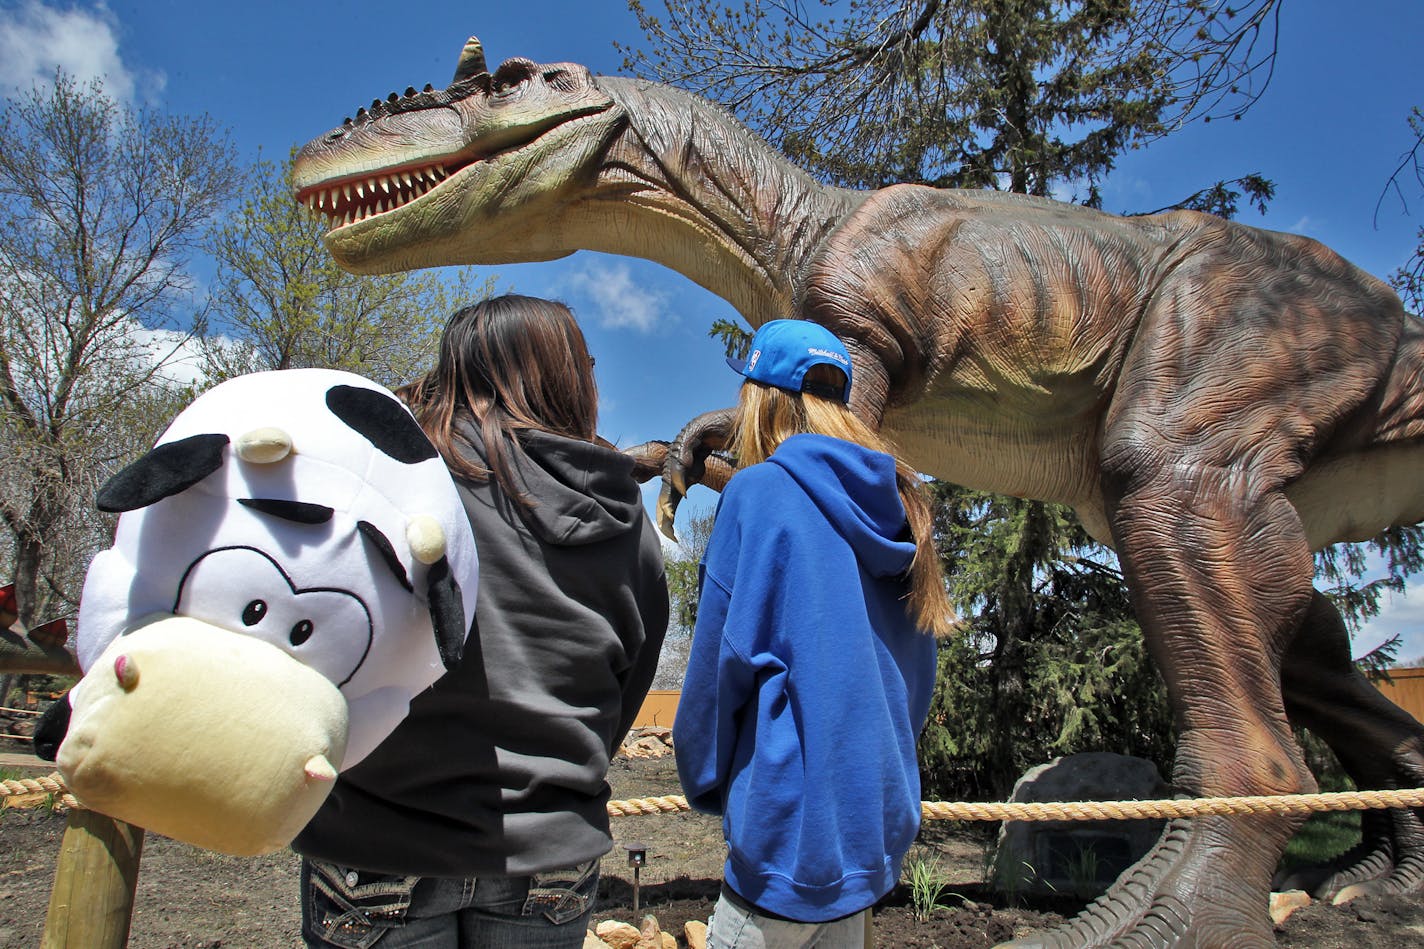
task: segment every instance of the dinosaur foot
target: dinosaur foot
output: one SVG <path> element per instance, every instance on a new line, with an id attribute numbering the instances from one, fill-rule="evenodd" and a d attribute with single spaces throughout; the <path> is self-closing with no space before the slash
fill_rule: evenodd
<path id="1" fill-rule="evenodd" d="M 1276 852 L 1283 843 L 1279 829 L 1255 819 L 1199 818 L 1171 820 L 1152 852 L 1120 876 L 1112 888 L 1060 928 L 1033 934 L 1002 945 L 999 949 L 1197 949 L 1265 949 L 1275 944 L 1268 908 L 1267 867 L 1262 865 L 1261 854 Z"/>
<path id="2" fill-rule="evenodd" d="M 1362 823 L 1363 838 L 1361 843 L 1327 864 L 1299 869 L 1287 874 L 1280 874 L 1273 882 L 1273 890 L 1303 889 L 1317 899 L 1339 904 L 1367 895 L 1400 895 L 1424 891 L 1424 841 L 1419 820 L 1412 810 L 1395 809 L 1387 811 L 1366 811 Z"/>

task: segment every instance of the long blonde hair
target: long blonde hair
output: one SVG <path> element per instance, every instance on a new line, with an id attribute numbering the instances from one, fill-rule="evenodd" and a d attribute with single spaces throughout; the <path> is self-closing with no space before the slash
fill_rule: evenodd
<path id="1" fill-rule="evenodd" d="M 837 438 L 889 455 L 895 459 L 897 488 L 905 512 L 916 551 L 908 572 L 910 589 L 907 597 L 909 612 L 920 628 L 938 637 L 949 635 L 958 622 L 947 596 L 939 557 L 933 543 L 932 516 L 924 487 L 916 472 L 898 458 L 887 442 L 865 424 L 839 399 L 827 398 L 807 392 L 792 392 L 749 379 L 742 385 L 734 420 L 731 448 L 741 468 L 765 461 L 783 441 L 798 433 L 815 433 Z M 835 367 L 823 363 L 809 368 L 805 381 L 830 386 L 835 392 L 845 385 L 845 375 Z"/>

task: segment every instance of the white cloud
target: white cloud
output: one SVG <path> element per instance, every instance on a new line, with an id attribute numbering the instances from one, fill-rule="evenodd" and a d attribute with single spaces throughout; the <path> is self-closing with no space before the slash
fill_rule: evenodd
<path id="1" fill-rule="evenodd" d="M 205 378 L 202 368 L 202 359 L 197 340 L 189 334 L 170 330 L 150 330 L 135 326 L 131 334 L 156 366 L 159 376 L 181 384 L 192 384 L 202 382 Z"/>
<path id="2" fill-rule="evenodd" d="M 0 90 L 6 93 L 51 81 L 57 67 L 81 83 L 101 78 L 108 94 L 121 103 L 132 104 L 141 79 L 136 71 L 125 65 L 120 56 L 117 18 L 102 2 L 90 8 L 49 6 L 37 0 L 25 0 L 16 7 L 5 11 L 0 20 Z M 146 87 L 162 88 L 162 75 L 143 76 Z"/>
<path id="3" fill-rule="evenodd" d="M 564 276 L 559 282 L 563 293 L 590 301 L 594 307 L 591 314 L 585 306 L 575 306 L 581 319 L 591 319 L 599 326 L 610 329 L 631 329 L 641 333 L 649 333 L 670 320 L 669 295 L 665 292 L 635 283 L 630 268 L 622 262 L 606 263 L 598 262 L 588 264 Z"/>

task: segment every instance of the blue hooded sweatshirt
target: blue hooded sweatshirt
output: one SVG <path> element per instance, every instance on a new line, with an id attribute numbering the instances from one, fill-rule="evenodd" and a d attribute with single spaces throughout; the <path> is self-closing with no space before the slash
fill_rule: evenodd
<path id="1" fill-rule="evenodd" d="M 690 658 L 674 726 L 674 744 L 680 780 L 693 809 L 721 815 L 729 850 L 724 880 L 739 896 L 776 915 L 803 922 L 824 922 L 859 912 L 877 902 L 898 880 L 902 858 L 918 832 L 921 813 L 916 741 L 928 711 L 936 668 L 936 642 L 907 613 L 908 570 L 914 552 L 890 456 L 829 436 L 804 434 L 787 439 L 766 462 L 738 472 L 723 492 L 702 567 L 699 607 Z"/>

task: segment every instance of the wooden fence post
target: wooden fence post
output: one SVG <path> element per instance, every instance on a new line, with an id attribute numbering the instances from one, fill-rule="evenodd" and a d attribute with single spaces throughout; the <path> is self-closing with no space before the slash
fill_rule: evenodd
<path id="1" fill-rule="evenodd" d="M 144 834 L 144 829 L 87 809 L 71 808 L 60 851 L 41 949 L 122 949 L 127 945 Z"/>

